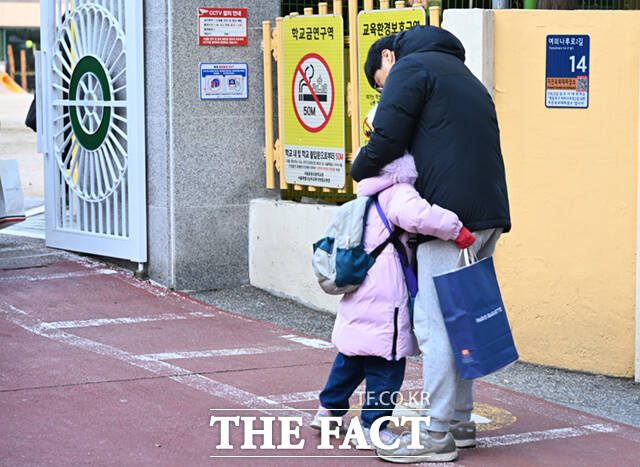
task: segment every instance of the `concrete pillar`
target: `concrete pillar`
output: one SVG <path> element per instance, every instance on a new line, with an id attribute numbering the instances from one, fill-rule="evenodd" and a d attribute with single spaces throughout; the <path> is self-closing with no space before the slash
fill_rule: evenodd
<path id="1" fill-rule="evenodd" d="M 254 198 L 276 195 L 264 188 L 264 133 L 261 24 L 263 20 L 273 20 L 280 14 L 280 2 L 276 0 L 231 0 L 215 2 L 215 8 L 248 8 L 248 46 L 198 46 L 198 7 L 209 6 L 195 0 L 145 0 L 145 72 L 147 156 L 149 277 L 164 285 L 181 290 L 197 290 L 224 287 L 248 283 L 248 227 L 249 201 Z M 201 101 L 199 93 L 199 66 L 201 62 L 242 62 L 248 64 L 249 99 L 245 100 Z"/>
<path id="2" fill-rule="evenodd" d="M 461 40 L 466 52 L 466 58 L 465 63 L 472 72 L 485 86 L 493 97 L 494 91 L 494 14 L 493 10 L 473 9 L 448 9 L 444 11 L 443 27 L 454 34 Z"/>
<path id="3" fill-rule="evenodd" d="M 287 297 L 314 309 L 336 313 L 338 303 L 342 296 L 325 294 L 319 286 L 312 267 L 313 243 L 321 238 L 325 229 L 337 211 L 338 207 L 319 204 L 309 204 L 268 199 L 256 199 L 251 202 L 250 214 L 249 247 L 250 281 L 252 286 L 265 290 L 275 295 Z"/>

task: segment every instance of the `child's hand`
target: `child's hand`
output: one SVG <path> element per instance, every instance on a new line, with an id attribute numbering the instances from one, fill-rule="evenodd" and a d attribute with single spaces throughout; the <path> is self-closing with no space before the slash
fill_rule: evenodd
<path id="1" fill-rule="evenodd" d="M 459 248 L 462 249 L 468 248 L 470 246 L 475 242 L 475 238 L 471 232 L 467 228 L 463 226 L 456 240 L 455 241 Z"/>

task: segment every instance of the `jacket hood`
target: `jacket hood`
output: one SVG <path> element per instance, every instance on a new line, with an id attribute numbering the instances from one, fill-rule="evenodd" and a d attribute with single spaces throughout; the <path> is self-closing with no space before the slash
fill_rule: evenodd
<path id="1" fill-rule="evenodd" d="M 359 182 L 357 186 L 357 196 L 372 196 L 397 183 L 405 183 L 414 184 L 418 176 L 413 155 L 406 153 L 401 157 L 396 159 L 382 168 L 380 175 L 364 179 Z"/>
<path id="2" fill-rule="evenodd" d="M 397 60 L 412 53 L 434 51 L 450 54 L 455 56 L 463 62 L 465 61 L 465 50 L 459 39 L 447 30 L 438 27 L 428 26 L 417 26 L 401 32 L 394 41 L 394 51 Z"/>

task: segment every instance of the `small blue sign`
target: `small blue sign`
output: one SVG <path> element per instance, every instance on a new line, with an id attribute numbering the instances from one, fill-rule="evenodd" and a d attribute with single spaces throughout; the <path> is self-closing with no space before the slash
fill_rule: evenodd
<path id="1" fill-rule="evenodd" d="M 588 35 L 548 35 L 546 41 L 546 63 L 545 104 L 547 108 L 588 108 L 589 96 L 589 55 L 590 39 Z"/>
<path id="2" fill-rule="evenodd" d="M 202 100 L 248 99 L 248 65 L 245 63 L 200 63 L 200 99 Z"/>

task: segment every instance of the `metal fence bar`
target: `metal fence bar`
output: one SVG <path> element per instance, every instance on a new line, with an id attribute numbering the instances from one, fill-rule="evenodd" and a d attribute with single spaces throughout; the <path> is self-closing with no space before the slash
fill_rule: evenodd
<path id="1" fill-rule="evenodd" d="M 282 153 L 281 164 L 283 175 L 284 173 L 284 132 L 282 132 L 280 137 L 282 149 Z M 280 30 L 281 36 L 281 44 L 284 44 L 284 31 L 283 22 Z M 292 187 L 297 191 L 303 191 L 303 186 L 296 184 Z M 282 53 L 281 58 L 282 68 L 284 69 L 284 57 Z M 297 16 L 300 14 L 297 12 L 292 12 L 289 16 Z M 284 108 L 284 98 L 281 105 L 279 102 L 279 108 Z M 282 81 L 284 78 L 284 70 L 282 75 Z M 280 97 L 285 95 L 279 92 Z M 281 52 L 284 51 L 282 47 Z M 279 84 L 280 82 L 280 76 L 279 78 Z M 284 118 L 284 112 L 283 114 L 283 120 Z M 284 130 L 284 125 L 282 127 Z"/>
<path id="2" fill-rule="evenodd" d="M 313 8 L 311 7 L 305 7 L 304 10 L 304 15 L 313 15 Z M 312 186 L 307 186 L 308 191 L 310 192 L 314 192 L 316 191 L 316 187 Z M 296 185 L 294 188 L 302 190 L 302 186 Z"/>
<path id="3" fill-rule="evenodd" d="M 284 174 L 284 85 L 283 81 L 284 73 L 284 63 L 282 51 L 283 49 L 283 18 L 279 16 L 276 20 L 276 26 L 273 39 L 274 45 L 274 53 L 277 63 L 277 81 L 278 103 L 278 124 L 279 130 L 275 148 L 276 154 L 276 162 L 280 178 L 280 189 L 288 189 Z"/>
<path id="4" fill-rule="evenodd" d="M 333 3 L 333 8 L 334 14 L 342 15 L 343 13 L 343 4 L 342 0 L 334 0 Z M 346 193 L 347 191 L 347 186 L 348 182 L 345 176 L 345 185 L 342 189 L 336 190 L 336 193 Z M 345 154 L 345 164 L 347 164 L 348 160 Z M 345 44 L 347 39 L 345 36 Z M 346 147 L 345 149 L 345 153 L 346 153 Z M 347 100 L 347 104 L 348 106 L 348 102 Z M 348 92 L 347 95 L 348 97 Z"/>
<path id="5" fill-rule="evenodd" d="M 359 116 L 358 69 L 357 40 L 358 36 L 357 25 L 358 5 L 357 0 L 349 0 L 348 8 L 349 22 L 349 72 L 350 76 L 347 88 L 348 104 L 348 114 L 351 118 L 351 153 L 347 155 L 346 161 L 351 165 L 355 157 L 359 147 Z M 348 184 L 351 180 L 351 190 L 356 191 L 356 183 L 349 177 L 345 184 L 345 189 L 349 189 Z"/>
<path id="6" fill-rule="evenodd" d="M 321 15 L 327 15 L 328 13 L 328 3 L 326 2 L 322 2 L 318 3 L 318 14 Z M 323 194 L 324 193 L 330 193 L 332 190 L 328 188 L 324 187 L 322 189 Z"/>
<path id="7" fill-rule="evenodd" d="M 320 2 L 318 5 L 318 14 L 323 15 L 329 14 L 328 13 L 328 3 L 326 2 Z M 332 191 L 331 189 L 324 187 L 322 189 L 323 194 L 324 193 L 331 193 Z M 315 191 L 315 189 L 311 191 Z"/>
<path id="8" fill-rule="evenodd" d="M 364 0 L 363 10 L 374 10 L 374 4 L 373 0 Z M 389 0 L 384 0 L 380 2 L 380 9 L 389 9 Z M 358 82 L 355 91 L 358 100 L 357 105 L 359 110 L 360 106 L 360 99 L 359 84 Z M 356 182 L 351 179 L 353 184 L 353 192 L 355 192 L 357 186 Z M 359 123 L 360 121 L 358 117 L 358 139 L 359 137 Z M 357 46 L 356 49 L 357 51 Z"/>
<path id="9" fill-rule="evenodd" d="M 265 116 L 265 152 L 266 174 L 266 188 L 270 189 L 275 188 L 275 168 L 273 138 L 273 94 L 272 71 L 272 60 L 271 21 L 263 21 L 263 63 Z"/>
<path id="10" fill-rule="evenodd" d="M 581 0 L 576 2 L 573 7 L 577 10 L 635 10 L 640 9 L 640 0 Z M 435 3 L 440 3 L 441 11 L 447 9 L 466 8 L 477 8 L 492 9 L 492 0 L 427 0 L 427 7 L 436 6 Z M 282 13 L 283 17 L 293 11 L 301 11 L 305 8 L 316 6 L 316 0 L 283 0 L 281 3 Z M 380 9 L 388 9 L 390 4 L 390 0 L 373 0 L 374 7 L 368 8 L 367 3 L 371 0 L 358 0 L 359 7 L 364 3 L 363 10 L 374 9 L 378 4 Z M 524 0 L 509 0 L 508 3 L 510 9 L 524 9 Z M 334 9 L 333 12 L 337 14 L 342 10 Z M 405 1 L 405 8 L 409 3 Z M 344 31 L 349 31 L 346 27 Z"/>
<path id="11" fill-rule="evenodd" d="M 430 7 L 429 8 L 429 24 L 433 26 L 440 27 L 441 6 L 432 6 Z"/>

